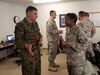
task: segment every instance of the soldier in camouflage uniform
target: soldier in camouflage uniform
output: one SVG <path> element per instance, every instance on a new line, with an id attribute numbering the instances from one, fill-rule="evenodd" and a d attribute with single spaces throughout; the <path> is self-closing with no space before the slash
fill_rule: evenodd
<path id="1" fill-rule="evenodd" d="M 80 21 L 78 24 L 79 27 L 83 28 L 83 30 L 86 34 L 88 38 L 88 48 L 86 54 L 87 58 L 88 56 L 88 55 L 92 57 L 96 56 L 95 55 L 93 51 L 93 47 L 92 42 L 93 44 L 92 39 L 92 38 L 95 34 L 95 30 L 96 32 L 94 25 L 94 23 L 93 22 L 89 20 L 89 14 L 87 12 L 81 11 L 80 11 L 78 15 L 78 18 Z"/>
<path id="2" fill-rule="evenodd" d="M 38 23 L 35 21 L 37 17 L 37 10 L 36 8 L 32 6 L 28 6 L 26 10 L 26 17 L 20 22 L 15 26 L 15 43 L 18 49 L 19 48 L 21 49 L 21 53 L 22 69 L 22 75 L 41 75 L 41 62 L 40 53 L 39 44 L 41 37 L 40 30 L 38 26 Z"/>
<path id="3" fill-rule="evenodd" d="M 50 50 L 48 59 L 49 61 L 49 66 L 48 70 L 51 71 L 57 71 L 58 69 L 56 68 L 60 66 L 58 65 L 54 62 L 54 61 L 56 57 L 57 53 L 57 47 L 59 38 L 59 34 L 62 34 L 62 30 L 58 30 L 57 25 L 56 27 L 56 22 L 54 20 L 56 17 L 56 12 L 53 10 L 51 10 L 50 13 L 50 19 L 47 21 L 46 26 L 46 34 L 49 46 L 49 50 Z"/>
<path id="4" fill-rule="evenodd" d="M 87 47 L 87 38 L 85 34 L 82 30 L 82 29 L 77 26 L 76 25 L 77 18 L 76 14 L 72 13 L 68 13 L 65 18 L 66 22 L 66 26 L 67 26 L 66 30 L 65 41 L 66 39 L 65 46 L 67 49 L 66 54 L 67 52 L 67 66 L 69 75 L 82 75 L 83 71 L 83 69 L 85 62 L 85 54 Z"/>

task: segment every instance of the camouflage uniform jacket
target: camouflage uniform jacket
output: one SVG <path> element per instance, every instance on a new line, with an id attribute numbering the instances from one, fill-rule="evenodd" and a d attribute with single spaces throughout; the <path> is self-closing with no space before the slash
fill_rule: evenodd
<path id="1" fill-rule="evenodd" d="M 67 53 L 67 61 L 69 65 L 77 66 L 84 65 L 85 59 L 85 52 L 87 48 L 87 38 L 85 34 L 81 29 L 82 28 L 80 28 L 76 26 L 75 26 L 71 28 L 67 28 L 66 31 L 65 39 L 67 44 L 69 44 L 70 47 L 68 48 Z"/>
<path id="2" fill-rule="evenodd" d="M 52 19 L 51 18 L 47 21 L 46 26 L 46 34 L 48 42 L 54 41 L 58 41 L 59 39 L 58 29 L 56 25 L 56 22 Z"/>
<path id="3" fill-rule="evenodd" d="M 84 31 L 87 35 L 87 37 L 92 38 L 94 35 L 96 31 L 94 25 L 94 23 L 88 19 L 86 19 L 78 23 L 78 26 L 82 27 Z"/>
<path id="4" fill-rule="evenodd" d="M 31 23 L 29 23 L 25 18 L 15 26 L 15 43 L 18 49 L 19 48 L 24 48 L 24 45 L 27 44 L 32 44 L 33 48 L 34 47 L 38 46 L 38 43 L 40 39 L 41 35 L 40 30 L 38 26 L 37 22 Z"/>

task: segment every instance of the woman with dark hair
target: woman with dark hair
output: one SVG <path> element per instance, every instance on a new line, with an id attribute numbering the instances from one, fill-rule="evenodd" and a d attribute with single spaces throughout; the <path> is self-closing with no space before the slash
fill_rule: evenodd
<path id="1" fill-rule="evenodd" d="M 85 61 L 85 52 L 87 48 L 87 38 L 85 34 L 82 30 L 82 29 L 77 26 L 76 25 L 77 18 L 76 14 L 72 13 L 68 13 L 65 17 L 66 25 L 67 26 L 66 31 L 65 40 L 66 38 L 65 46 L 67 49 L 67 53 L 66 51 L 67 55 L 67 63 L 68 71 L 69 75 L 82 75 L 84 67 Z"/>

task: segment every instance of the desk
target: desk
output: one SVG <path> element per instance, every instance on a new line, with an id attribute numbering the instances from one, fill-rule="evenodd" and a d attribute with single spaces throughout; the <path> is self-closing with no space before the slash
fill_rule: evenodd
<path id="1" fill-rule="evenodd" d="M 0 45 L 0 59 L 3 58 L 7 58 L 7 56 L 8 56 L 15 53 L 14 47 L 14 43 L 10 43 L 5 45 L 3 46 L 4 45 Z"/>

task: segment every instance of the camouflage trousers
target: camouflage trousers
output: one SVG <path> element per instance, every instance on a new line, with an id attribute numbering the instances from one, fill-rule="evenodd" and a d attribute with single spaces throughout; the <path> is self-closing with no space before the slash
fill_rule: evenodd
<path id="1" fill-rule="evenodd" d="M 41 75 L 41 62 L 40 53 L 39 49 L 35 49 L 33 52 L 33 56 L 31 55 L 30 54 L 28 51 L 25 51 L 21 53 L 22 69 L 22 75 Z"/>
<path id="2" fill-rule="evenodd" d="M 53 61 L 55 60 L 57 53 L 57 51 L 58 41 L 52 41 L 54 42 L 49 42 L 49 48 L 50 52 L 49 53 L 48 60 L 52 62 Z"/>
<path id="3" fill-rule="evenodd" d="M 84 66 L 77 66 L 67 65 L 67 67 L 69 75 L 83 75 L 83 72 Z"/>

